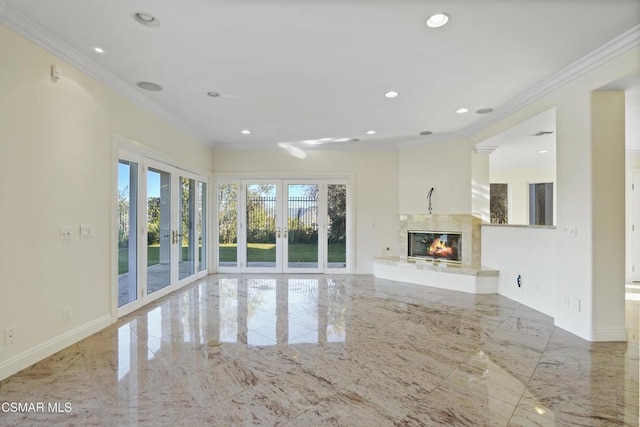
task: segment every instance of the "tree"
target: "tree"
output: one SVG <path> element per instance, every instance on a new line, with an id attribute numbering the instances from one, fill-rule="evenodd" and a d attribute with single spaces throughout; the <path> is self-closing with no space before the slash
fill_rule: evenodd
<path id="1" fill-rule="evenodd" d="M 330 184 L 328 187 L 328 196 L 327 200 L 328 208 L 328 218 L 329 232 L 328 239 L 329 243 L 343 243 L 346 233 L 346 188 L 344 185 L 334 184 Z"/>
<path id="2" fill-rule="evenodd" d="M 237 243 L 237 203 L 238 201 L 237 186 L 233 184 L 220 184 L 218 188 L 219 220 L 219 242 L 225 244 L 230 244 Z"/>
<path id="3" fill-rule="evenodd" d="M 147 241 L 148 245 L 160 244 L 160 197 L 149 197 L 147 201 Z"/>
<path id="4" fill-rule="evenodd" d="M 130 211 L 129 190 L 129 186 L 125 186 L 123 189 L 118 191 L 118 244 L 120 248 L 127 247 L 129 238 L 129 219 Z"/>

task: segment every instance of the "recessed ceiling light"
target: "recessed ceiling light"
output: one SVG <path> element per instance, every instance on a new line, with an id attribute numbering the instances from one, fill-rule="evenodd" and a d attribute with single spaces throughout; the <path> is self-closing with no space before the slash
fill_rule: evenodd
<path id="1" fill-rule="evenodd" d="M 367 136 L 368 135 L 372 135 L 376 134 L 376 131 L 374 130 L 370 130 L 366 131 Z"/>
<path id="2" fill-rule="evenodd" d="M 542 150 L 538 151 L 538 154 L 543 154 L 548 153 L 548 150 Z"/>
<path id="3" fill-rule="evenodd" d="M 138 11 L 140 12 L 135 12 L 133 15 L 134 19 L 139 23 L 146 26 L 155 27 L 159 25 L 159 19 L 153 15 L 147 12 L 146 12 Z"/>
<path id="4" fill-rule="evenodd" d="M 241 133 L 245 135 L 247 135 L 251 134 L 251 131 L 246 129 L 244 130 L 242 130 Z"/>
<path id="5" fill-rule="evenodd" d="M 456 110 L 456 113 L 461 114 L 467 113 L 469 110 L 466 108 L 458 108 L 460 109 Z"/>
<path id="6" fill-rule="evenodd" d="M 209 91 L 208 93 L 207 91 L 207 95 L 211 97 L 218 97 L 221 95 L 217 92 L 213 91 Z"/>
<path id="7" fill-rule="evenodd" d="M 153 92 L 161 91 L 163 88 L 159 85 L 152 82 L 142 81 L 137 83 L 137 86 L 145 90 L 150 91 L 155 91 Z"/>
<path id="8" fill-rule="evenodd" d="M 431 16 L 427 19 L 426 24 L 429 28 L 439 28 L 448 23 L 449 17 L 446 13 L 438 13 Z"/>
<path id="9" fill-rule="evenodd" d="M 433 132 L 431 131 L 423 131 L 419 133 L 420 135 L 427 136 L 433 134 Z"/>
<path id="10" fill-rule="evenodd" d="M 385 93 L 384 96 L 388 98 L 394 98 L 399 96 L 399 92 L 395 91 L 389 91 Z"/>
<path id="11" fill-rule="evenodd" d="M 103 48 L 99 47 L 95 46 L 97 47 L 93 47 L 94 52 L 98 53 L 99 54 L 104 54 L 105 52 L 105 50 Z"/>
<path id="12" fill-rule="evenodd" d="M 483 108 L 476 111 L 477 114 L 487 114 L 493 112 L 493 108 Z"/>

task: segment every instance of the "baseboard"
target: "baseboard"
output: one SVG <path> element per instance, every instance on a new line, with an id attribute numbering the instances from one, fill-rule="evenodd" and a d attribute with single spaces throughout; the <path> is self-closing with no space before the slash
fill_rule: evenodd
<path id="1" fill-rule="evenodd" d="M 608 328 L 606 329 L 595 329 L 591 331 L 591 341 L 598 342 L 623 341 L 627 341 L 627 332 L 625 328 Z"/>
<path id="2" fill-rule="evenodd" d="M 0 381 L 61 350 L 99 331 L 112 324 L 111 314 L 107 314 L 90 322 L 44 342 L 30 349 L 8 359 L 0 362 Z"/>

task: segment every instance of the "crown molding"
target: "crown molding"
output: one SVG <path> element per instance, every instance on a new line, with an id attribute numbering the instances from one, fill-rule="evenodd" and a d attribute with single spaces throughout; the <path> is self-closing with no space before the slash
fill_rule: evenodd
<path id="1" fill-rule="evenodd" d="M 96 64 L 75 49 L 32 21 L 4 0 L 0 0 L 0 22 L 17 33 L 28 39 L 57 57 L 73 66 L 136 105 L 150 112 L 185 134 L 214 149 L 239 149 L 232 144 L 213 142 L 182 120 L 165 109 L 125 82 Z M 400 141 L 392 144 L 396 149 L 471 137 L 512 114 L 574 80 L 640 45 L 640 24 L 624 33 L 543 81 L 517 96 L 481 119 L 458 131 L 436 133 L 426 137 L 422 136 Z M 257 145 L 247 149 L 266 149 Z M 365 149 L 365 147 L 350 147 L 349 149 Z"/>
<path id="2" fill-rule="evenodd" d="M 71 46 L 55 37 L 54 35 L 31 20 L 15 8 L 0 0 L 0 22 L 12 30 L 74 67 L 123 97 L 135 105 L 148 111 L 185 134 L 208 146 L 212 145 L 210 141 L 188 124 L 165 109 L 111 73 L 94 63 Z"/>
<path id="3" fill-rule="evenodd" d="M 593 51 L 546 79 L 517 96 L 488 115 L 468 126 L 464 131 L 470 136 L 484 130 L 493 124 L 507 117 L 526 106 L 534 102 L 621 55 L 640 45 L 640 25 L 637 25 L 599 48 Z"/>
<path id="4" fill-rule="evenodd" d="M 478 154 L 486 154 L 488 155 L 492 153 L 498 148 L 500 147 L 496 146 L 481 146 L 477 145 L 475 146 L 474 147 L 474 151 Z"/>

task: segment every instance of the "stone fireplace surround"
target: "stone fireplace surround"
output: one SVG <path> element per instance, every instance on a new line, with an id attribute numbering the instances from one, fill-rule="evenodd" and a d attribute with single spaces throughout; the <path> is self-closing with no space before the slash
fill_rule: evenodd
<path id="1" fill-rule="evenodd" d="M 414 231 L 422 230 L 432 232 L 453 232 L 462 234 L 462 251 L 461 262 L 463 266 L 475 268 L 479 268 L 481 264 L 481 228 L 482 220 L 472 215 L 460 214 L 435 214 L 433 215 L 400 215 L 400 230 L 399 232 L 401 260 L 407 261 L 408 247 L 408 241 L 407 236 L 409 230 Z"/>
<path id="2" fill-rule="evenodd" d="M 498 293 L 498 271 L 493 269 L 481 266 L 481 219 L 469 214 L 437 214 L 431 215 L 401 214 L 400 219 L 400 257 L 378 257 L 373 259 L 374 275 L 380 278 L 446 289 L 478 294 L 485 293 Z M 452 264 L 445 261 L 420 260 L 414 261 L 408 261 L 408 230 L 415 231 L 421 230 L 433 232 L 450 232 L 462 234 L 462 264 Z"/>

